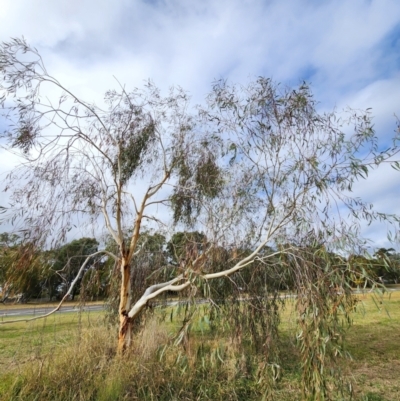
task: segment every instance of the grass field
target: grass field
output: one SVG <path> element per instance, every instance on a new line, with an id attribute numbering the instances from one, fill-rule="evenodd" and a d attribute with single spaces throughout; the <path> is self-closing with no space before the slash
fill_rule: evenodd
<path id="1" fill-rule="evenodd" d="M 50 399 L 96 400 L 100 393 L 104 395 L 103 399 L 121 399 L 114 394 L 120 394 L 120 383 L 115 375 L 111 374 L 111 360 L 114 347 L 115 332 L 105 327 L 103 312 L 84 312 L 80 313 L 56 314 L 45 319 L 27 323 L 16 323 L 0 326 L 0 400 Z M 353 360 L 342 360 L 342 373 L 354 383 L 354 399 L 365 401 L 400 401 L 400 292 L 396 292 L 374 302 L 371 295 L 360 295 L 357 309 L 353 316 L 354 324 L 348 334 L 346 343 Z M 135 387 L 144 393 L 127 399 L 154 399 L 150 387 L 155 386 L 170 393 L 162 399 L 172 399 L 172 394 L 180 393 L 185 400 L 185 390 L 177 388 L 165 390 L 162 375 L 173 375 L 172 369 L 177 366 L 178 375 L 185 375 L 185 367 L 175 359 L 170 369 L 166 358 L 157 379 L 149 373 L 158 347 L 167 340 L 172 326 L 167 324 L 160 329 L 154 321 L 140 336 L 139 343 L 140 357 L 136 354 L 131 357 L 141 361 L 139 365 L 132 365 L 127 377 L 131 380 L 143 380 Z M 282 359 L 283 378 L 276 389 L 276 394 L 270 399 L 295 401 L 300 397 L 298 380 L 299 376 L 298 366 L 295 362 L 296 351 L 293 339 L 293 327 L 290 301 L 289 299 L 282 324 L 283 344 L 288 348 Z M 229 375 L 229 356 L 226 352 L 209 359 L 212 367 L 218 365 L 223 374 L 212 376 L 214 393 L 207 398 L 207 390 L 197 383 L 199 399 L 261 399 L 255 388 L 238 386 L 235 398 L 228 398 L 222 383 Z M 93 377 L 91 387 L 86 387 L 74 378 L 80 375 Z M 30 398 L 26 395 L 29 389 L 43 395 Z M 61 393 L 50 395 L 55 382 Z M 114 365 L 113 369 L 121 372 L 121 366 Z M 102 391 L 95 391 L 96 386 L 102 386 Z M 212 368 L 208 367 L 207 375 L 211 375 Z M 10 394 L 16 394 L 13 399 Z"/>
<path id="2" fill-rule="evenodd" d="M 369 401 L 390 400 L 396 401 L 400 399 L 400 292 L 391 293 L 390 298 L 385 297 L 382 303 L 375 303 L 371 300 L 371 296 L 359 297 L 362 302 L 354 316 L 354 324 L 349 333 L 347 341 L 349 351 L 352 356 L 353 360 L 348 362 L 345 370 L 347 374 L 353 376 L 355 380 L 356 393 L 369 394 Z"/>

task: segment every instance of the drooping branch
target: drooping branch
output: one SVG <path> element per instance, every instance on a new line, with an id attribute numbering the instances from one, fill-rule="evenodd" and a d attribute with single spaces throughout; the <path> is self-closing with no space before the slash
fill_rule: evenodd
<path id="1" fill-rule="evenodd" d="M 54 309 L 47 313 L 39 316 L 36 316 L 32 318 L 1 321 L 0 325 L 4 324 L 22 322 L 27 322 L 45 318 L 51 315 L 60 310 L 61 307 L 66 300 L 71 294 L 73 289 L 80 278 L 86 266 L 89 262 L 91 258 L 97 255 L 104 254 L 113 258 L 116 260 L 119 259 L 115 255 L 108 251 L 102 250 L 103 251 L 98 251 L 90 255 L 88 255 L 71 284 L 68 290 L 57 306 Z"/>

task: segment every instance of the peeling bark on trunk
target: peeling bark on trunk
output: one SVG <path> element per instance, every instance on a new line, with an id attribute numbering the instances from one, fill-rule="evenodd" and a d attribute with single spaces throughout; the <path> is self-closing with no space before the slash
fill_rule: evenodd
<path id="1" fill-rule="evenodd" d="M 131 341 L 132 319 L 130 319 L 127 315 L 122 318 L 121 316 L 120 319 L 120 324 L 118 340 L 118 354 L 122 355 L 126 351 L 129 346 Z"/>
<path id="2" fill-rule="evenodd" d="M 128 316 L 128 312 L 130 307 L 131 298 L 130 300 L 131 285 L 130 280 L 130 267 L 125 258 L 121 261 L 121 275 L 122 275 L 120 296 L 119 313 L 119 322 L 118 349 L 118 353 L 122 354 L 126 349 L 129 345 L 131 340 L 131 320 Z"/>

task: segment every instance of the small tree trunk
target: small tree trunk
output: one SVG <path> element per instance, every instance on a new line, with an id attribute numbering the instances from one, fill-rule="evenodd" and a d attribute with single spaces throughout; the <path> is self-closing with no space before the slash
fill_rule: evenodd
<path id="1" fill-rule="evenodd" d="M 130 307 L 131 297 L 130 269 L 130 267 L 125 258 L 121 261 L 121 274 L 122 274 L 120 295 L 119 314 L 119 325 L 118 346 L 117 350 L 119 354 L 123 354 L 127 348 L 130 344 L 131 338 L 131 320 L 128 316 L 128 312 Z"/>

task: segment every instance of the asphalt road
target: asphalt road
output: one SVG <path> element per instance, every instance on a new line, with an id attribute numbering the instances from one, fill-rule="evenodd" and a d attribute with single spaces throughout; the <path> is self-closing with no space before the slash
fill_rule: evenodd
<path id="1" fill-rule="evenodd" d="M 0 309 L 0 318 L 10 317 L 29 316 L 33 317 L 43 315 L 52 311 L 54 307 L 27 307 L 23 308 L 10 308 L 9 310 L 5 309 Z M 100 311 L 104 309 L 104 305 L 87 305 L 82 307 L 78 306 L 62 306 L 56 313 L 60 314 L 67 313 L 82 311 L 89 312 L 96 311 Z"/>
<path id="2" fill-rule="evenodd" d="M 10 317 L 29 316 L 33 317 L 43 315 L 55 309 L 51 307 L 44 307 L 36 306 L 38 307 L 10 308 L 9 310 L 5 309 L 0 309 L 0 318 Z M 80 306 L 63 306 L 55 313 L 68 313 L 82 311 L 89 312 L 100 311 L 104 309 L 104 305 L 87 305 L 82 307 Z M 400 287 L 393 287 L 385 289 L 389 292 L 395 292 L 400 291 Z M 174 306 L 179 304 L 179 301 L 171 301 L 166 304 L 169 306 Z M 288 294 L 280 296 L 283 298 L 291 298 L 295 296 Z M 197 301 L 197 303 L 207 303 L 209 300 L 202 299 Z M 355 290 L 354 293 L 357 294 L 363 293 L 367 293 L 370 291 L 359 291 Z"/>

